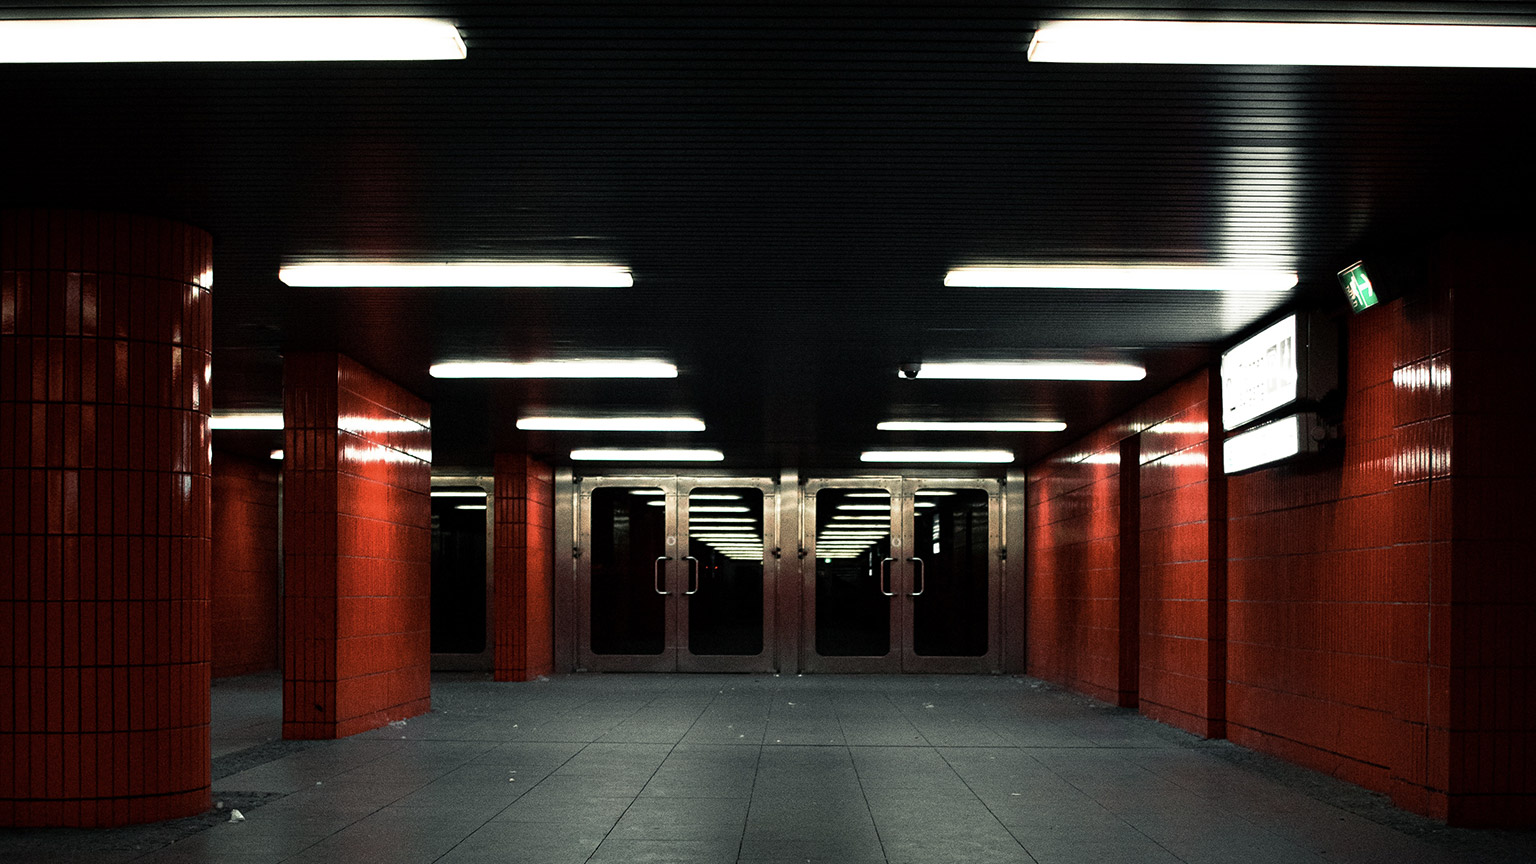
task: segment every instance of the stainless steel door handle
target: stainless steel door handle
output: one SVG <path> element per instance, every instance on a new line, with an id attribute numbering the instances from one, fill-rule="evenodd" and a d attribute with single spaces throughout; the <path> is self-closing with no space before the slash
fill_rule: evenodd
<path id="1" fill-rule="evenodd" d="M 698 593 L 699 589 L 699 561 L 693 556 L 685 556 L 682 560 L 690 562 L 688 574 L 689 578 L 688 583 L 691 587 L 690 589 L 685 591 L 685 595 L 692 595 Z"/>

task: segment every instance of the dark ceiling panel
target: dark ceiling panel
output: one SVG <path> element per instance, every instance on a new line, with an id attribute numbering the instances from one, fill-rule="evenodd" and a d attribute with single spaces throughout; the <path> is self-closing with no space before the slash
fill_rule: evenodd
<path id="1" fill-rule="evenodd" d="M 882 418 L 1066 419 L 1066 434 L 960 437 L 955 446 L 1009 446 L 1027 463 L 1197 367 L 1244 329 L 1296 301 L 1339 305 L 1331 275 L 1366 241 L 1509 224 L 1528 228 L 1536 174 L 1522 126 L 1536 95 L 1536 72 L 1415 69 L 1052 66 L 1026 63 L 1022 50 L 1036 21 L 1061 16 L 1536 24 L 1536 4 L 1505 2 L 996 4 L 698 4 L 659 10 L 619 3 L 161 4 L 151 11 L 426 14 L 458 21 L 470 53 L 462 63 L 277 64 L 0 67 L 0 204 L 104 207 L 169 214 L 215 232 L 215 404 L 222 409 L 278 406 L 283 350 L 339 348 L 433 401 L 436 460 L 445 465 L 486 468 L 495 449 L 527 446 L 561 460 L 571 447 L 613 441 L 603 436 L 517 433 L 514 418 L 531 409 L 690 411 L 706 418 L 708 432 L 645 439 L 721 447 L 734 467 L 838 470 L 870 446 L 934 446 L 951 438 L 874 431 Z M 632 290 L 289 290 L 275 278 L 281 263 L 331 255 L 612 259 L 635 269 Z M 945 290 L 943 272 L 962 263 L 1081 260 L 1268 262 L 1298 269 L 1303 286 L 1288 295 Z M 426 367 L 444 359 L 592 356 L 668 358 L 682 368 L 675 382 L 471 382 L 431 380 Z M 900 381 L 894 367 L 906 360 L 1084 356 L 1141 361 L 1150 377 L 1136 384 Z M 0 18 L 141 9 L 107 2 L 67 8 L 0 3 Z M 271 439 L 229 435 L 220 444 L 257 452 Z"/>

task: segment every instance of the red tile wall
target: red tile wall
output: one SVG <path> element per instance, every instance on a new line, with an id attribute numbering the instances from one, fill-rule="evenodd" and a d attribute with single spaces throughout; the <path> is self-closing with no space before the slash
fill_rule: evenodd
<path id="1" fill-rule="evenodd" d="M 552 671 L 553 665 L 554 488 L 552 468 L 524 454 L 498 454 L 495 460 L 494 501 L 494 597 L 495 681 L 526 681 Z"/>
<path id="2" fill-rule="evenodd" d="M 210 804 L 209 693 L 209 372 L 211 237 L 198 229 L 154 218 L 57 210 L 0 211 L 0 700 L 0 826 L 104 826 L 164 819 L 201 812 Z"/>
<path id="3" fill-rule="evenodd" d="M 288 738 L 340 738 L 430 709 L 430 418 L 427 404 L 346 357 L 332 353 L 291 353 L 285 356 L 284 381 L 284 736 Z"/>
<path id="4" fill-rule="evenodd" d="M 1396 510 L 1406 499 L 1394 492 L 1394 364 L 1401 306 L 1374 310 L 1348 320 L 1342 455 L 1318 464 L 1283 465 L 1235 476 L 1229 479 L 1229 738 L 1381 792 L 1388 791 L 1401 730 L 1393 713 L 1405 704 L 1401 697 L 1422 701 L 1426 657 L 1422 652 L 1399 657 L 1407 666 L 1394 665 L 1394 629 L 1419 626 L 1424 617 L 1422 574 L 1406 564 L 1404 550 L 1394 544 L 1412 534 L 1403 516 L 1428 512 L 1418 507 Z M 1406 678 L 1419 678 L 1417 693 Z"/>
<path id="5" fill-rule="evenodd" d="M 1457 237 L 1443 244 L 1434 281 L 1454 311 L 1451 343 L 1399 352 L 1399 406 L 1408 401 L 1418 410 L 1399 410 L 1399 421 L 1428 414 L 1431 467 L 1429 525 L 1431 712 L 1426 725 L 1433 767 L 1446 751 L 1448 820 L 1459 825 L 1536 826 L 1536 627 L 1536 544 L 1533 539 L 1536 511 L 1530 492 L 1536 484 L 1536 448 L 1530 444 L 1536 424 L 1536 363 L 1532 362 L 1530 325 L 1536 318 L 1536 245 L 1528 233 L 1514 237 Z M 1403 459 L 1399 483 L 1422 485 L 1420 460 Z M 1439 686 L 1446 640 L 1449 644 L 1450 687 Z M 1451 577 L 1448 596 L 1443 586 L 1448 554 Z M 1451 417 L 1443 416 L 1446 390 L 1450 391 Z M 1435 341 L 1439 341 L 1444 315 L 1436 317 Z M 1425 437 L 1420 432 L 1411 437 L 1420 450 Z M 1442 713 L 1437 694 L 1446 694 Z"/>
<path id="6" fill-rule="evenodd" d="M 1224 736 L 1226 667 L 1226 549 L 1225 476 L 1221 467 L 1219 447 L 1210 446 L 1210 419 L 1219 402 L 1219 376 L 1202 371 L 1134 410 L 1130 427 L 1140 429 L 1140 529 L 1141 609 L 1139 707 L 1143 714 L 1209 738 Z"/>
<path id="7" fill-rule="evenodd" d="M 218 450 L 212 460 L 212 550 L 211 577 L 213 629 L 212 660 L 214 677 L 241 675 L 276 668 L 278 656 L 278 475 L 273 462 L 258 463 Z"/>
<path id="8" fill-rule="evenodd" d="M 1111 440 L 1140 439 L 1140 711 L 1200 734 L 1232 740 L 1390 794 L 1400 806 L 1459 825 L 1536 825 L 1536 551 L 1532 533 L 1536 448 L 1529 446 L 1536 382 L 1527 330 L 1536 316 L 1536 252 L 1528 238 L 1453 238 L 1431 247 L 1428 290 L 1348 319 L 1343 446 L 1332 455 L 1225 478 L 1207 426 L 1220 394 L 1202 372 L 1087 437 L 1076 451 L 1047 460 L 1030 471 L 1030 670 L 1108 700 L 1106 677 L 1075 672 L 1103 666 L 1102 642 L 1078 637 L 1085 610 L 1115 599 L 1108 580 L 1091 578 L 1104 564 L 1086 553 L 1088 514 L 1106 509 L 1111 496 L 1079 473 L 1083 453 L 1108 454 Z M 1108 547 L 1099 518 L 1090 543 Z M 1134 528 L 1122 518 L 1122 550 Z"/>
<path id="9" fill-rule="evenodd" d="M 1123 635 L 1121 628 L 1121 443 L 1105 431 L 1086 439 L 1078 448 L 1055 455 L 1031 471 L 1027 478 L 1027 521 L 1026 534 L 1028 582 L 1026 646 L 1028 674 L 1062 684 L 1108 702 L 1135 705 L 1135 691 L 1121 688 Z"/>

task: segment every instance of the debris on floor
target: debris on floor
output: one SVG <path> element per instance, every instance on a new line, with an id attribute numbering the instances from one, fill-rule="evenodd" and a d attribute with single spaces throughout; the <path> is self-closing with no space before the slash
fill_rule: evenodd
<path id="1" fill-rule="evenodd" d="M 246 821 L 246 819 L 239 809 L 232 809 L 229 822 L 236 823 Z"/>

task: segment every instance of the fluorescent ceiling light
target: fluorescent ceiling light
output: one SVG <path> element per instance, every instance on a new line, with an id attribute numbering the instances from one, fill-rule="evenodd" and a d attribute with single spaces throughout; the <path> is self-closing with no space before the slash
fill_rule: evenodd
<path id="1" fill-rule="evenodd" d="M 968 432 L 1052 432 L 1063 431 L 1066 427 L 1065 423 L 1054 421 L 885 421 L 877 424 L 877 429 L 883 431 L 945 431 Z"/>
<path id="2" fill-rule="evenodd" d="M 1012 463 L 1015 455 L 1010 451 L 1000 450 L 935 450 L 933 451 L 868 451 L 861 453 L 860 459 L 864 462 L 892 462 L 896 463 L 913 462 L 976 463 Z"/>
<path id="3" fill-rule="evenodd" d="M 849 493 L 844 497 L 851 498 L 868 498 L 889 499 L 891 495 L 887 492 L 855 492 Z"/>
<path id="4" fill-rule="evenodd" d="M 691 462 L 724 461 L 724 454 L 717 450 L 675 449 L 579 449 L 571 452 L 570 458 L 579 461 L 686 461 Z"/>
<path id="5" fill-rule="evenodd" d="M 273 61 L 458 60 L 466 58 L 466 48 L 454 24 L 445 20 L 402 17 L 170 17 L 162 18 L 101 18 L 58 20 L 13 20 L 0 22 L 0 63 L 193 62 Z"/>
<path id="6" fill-rule="evenodd" d="M 533 431 L 681 431 L 685 432 L 704 431 L 706 427 L 703 421 L 697 418 L 679 417 L 611 417 L 607 418 L 553 417 L 520 417 L 516 422 L 516 429 Z"/>
<path id="7" fill-rule="evenodd" d="M 693 493 L 689 495 L 689 501 L 710 500 L 741 500 L 742 496 L 733 494 Z"/>
<path id="8" fill-rule="evenodd" d="M 665 494 L 664 490 L 658 489 L 634 489 L 629 491 L 631 495 L 642 496 L 664 496 Z"/>
<path id="9" fill-rule="evenodd" d="M 843 521 L 888 521 L 888 516 L 872 515 L 857 515 L 835 514 L 832 518 L 834 522 Z"/>
<path id="10" fill-rule="evenodd" d="M 1145 368 L 1135 365 L 1088 361 L 1018 361 L 1014 362 L 943 362 L 923 363 L 914 377 L 929 379 L 1011 380 L 1079 380 L 1132 381 L 1145 379 Z M 898 371 L 898 376 L 905 378 L 909 376 Z"/>
<path id="11" fill-rule="evenodd" d="M 454 510 L 484 511 L 487 509 L 487 505 L 480 504 L 482 505 L 459 505 L 455 506 Z"/>
<path id="12" fill-rule="evenodd" d="M 1001 266 L 956 268 L 947 274 L 943 283 L 948 287 L 1096 289 L 1114 290 L 1285 291 L 1295 287 L 1299 280 L 1294 271 L 1234 269 L 1207 266 L 1189 267 L 1145 265 L 1126 266 Z"/>
<path id="13" fill-rule="evenodd" d="M 435 378 L 677 378 L 676 365 L 655 361 L 592 360 L 558 360 L 523 362 L 448 362 L 431 365 L 429 372 Z"/>
<path id="14" fill-rule="evenodd" d="M 430 493 L 430 497 L 437 498 L 462 497 L 487 497 L 485 491 L 433 490 Z"/>
<path id="15" fill-rule="evenodd" d="M 284 284 L 294 287 L 575 287 L 632 287 L 633 279 L 629 269 L 613 265 L 546 263 L 476 263 L 327 262 L 289 265 L 280 268 L 279 278 Z"/>
<path id="16" fill-rule="evenodd" d="M 1536 68 L 1536 28 L 1496 26 L 1079 20 L 1042 22 L 1028 45 L 1028 59 L 1035 62 L 1378 66 Z"/>
<path id="17" fill-rule="evenodd" d="M 260 413 L 215 413 L 210 420 L 211 428 L 215 430 L 282 430 L 285 426 L 282 412 L 262 412 Z"/>
<path id="18" fill-rule="evenodd" d="M 889 512 L 889 505 L 857 504 L 838 504 L 836 509 L 842 511 L 870 511 Z"/>
<path id="19" fill-rule="evenodd" d="M 719 505 L 690 505 L 690 513 L 744 513 L 749 512 L 749 508 L 745 506 Z"/>
<path id="20" fill-rule="evenodd" d="M 280 449 L 273 449 L 269 455 L 270 459 L 275 460 L 283 460 L 285 457 L 284 450 Z"/>
<path id="21" fill-rule="evenodd" d="M 760 521 L 752 517 L 719 517 L 715 516 L 707 517 L 694 517 L 691 514 L 689 520 L 691 524 L 711 524 L 730 523 L 734 524 L 745 523 L 755 523 Z"/>
<path id="22" fill-rule="evenodd" d="M 941 497 L 952 496 L 956 494 L 954 491 L 946 490 L 937 490 L 925 489 L 915 491 L 913 495 L 927 497 Z"/>

